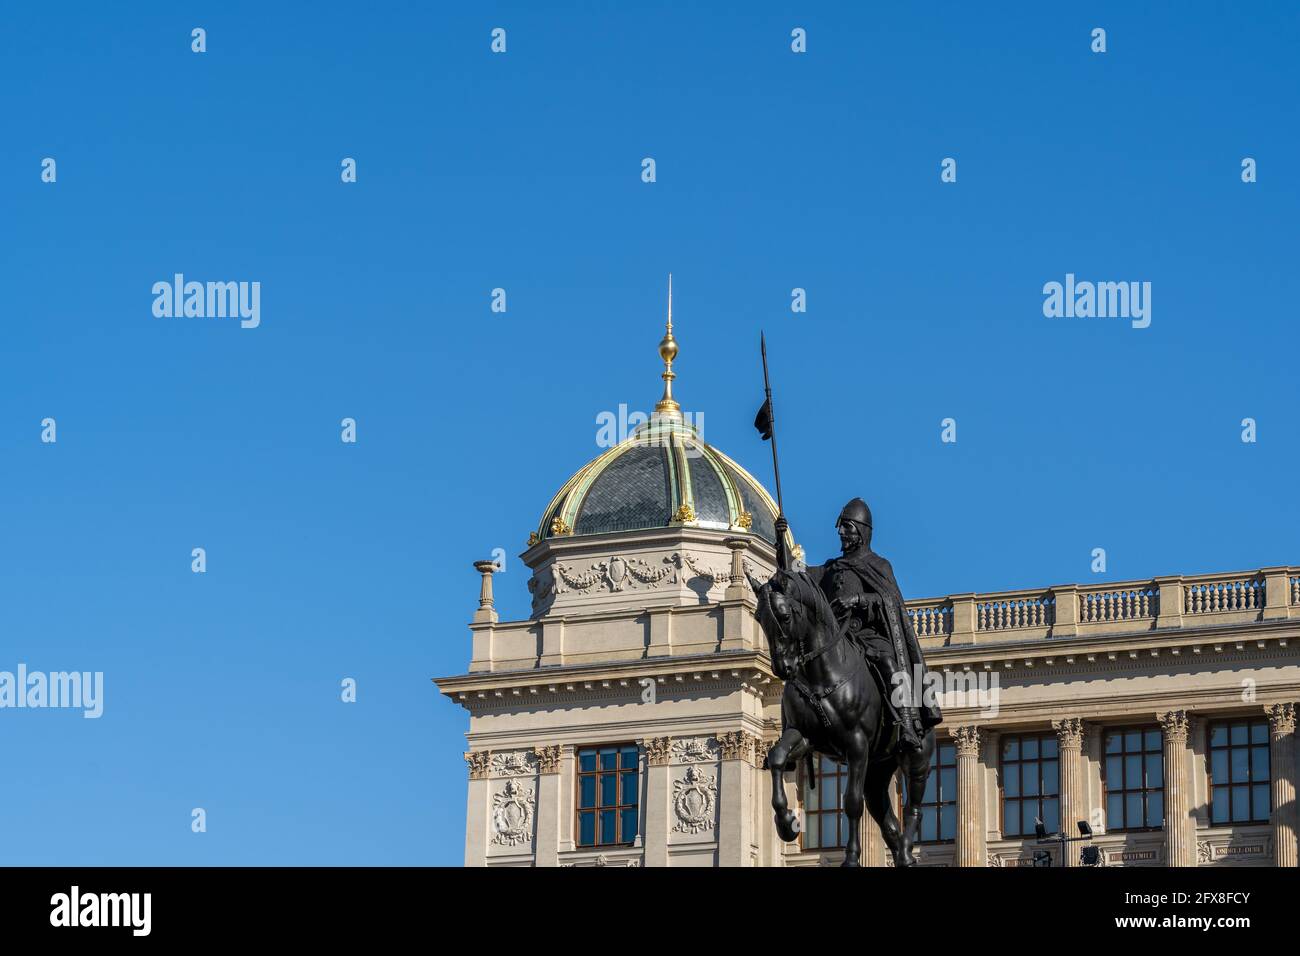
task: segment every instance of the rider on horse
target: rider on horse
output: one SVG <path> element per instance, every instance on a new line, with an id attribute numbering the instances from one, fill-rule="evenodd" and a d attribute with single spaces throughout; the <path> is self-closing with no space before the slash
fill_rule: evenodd
<path id="1" fill-rule="evenodd" d="M 943 720 L 937 704 L 919 699 L 913 685 L 913 675 L 925 673 L 924 659 L 889 561 L 871 550 L 872 520 L 870 509 L 862 499 L 856 497 L 845 506 L 836 523 L 844 555 L 805 569 L 831 603 L 843 631 L 882 672 L 899 719 L 899 753 L 919 751 L 926 730 Z M 786 544 L 787 522 L 782 514 L 776 521 L 778 565 L 784 570 L 793 570 L 793 563 Z"/>

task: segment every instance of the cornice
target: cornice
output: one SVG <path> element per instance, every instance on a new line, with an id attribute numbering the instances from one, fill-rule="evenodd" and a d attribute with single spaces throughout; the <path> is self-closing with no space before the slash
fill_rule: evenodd
<path id="1" fill-rule="evenodd" d="M 521 671 L 482 672 L 434 680 L 442 694 L 471 710 L 526 701 L 552 700 L 568 702 L 617 699 L 636 700 L 642 690 L 641 680 L 654 679 L 663 692 L 679 687 L 721 687 L 740 688 L 761 697 L 779 692 L 781 686 L 766 655 L 753 651 L 729 651 L 704 655 L 640 658 L 634 660 Z"/>
<path id="2" fill-rule="evenodd" d="M 962 670 L 1012 672 L 1050 671 L 1061 676 L 1103 671 L 1143 670 L 1152 661 L 1182 663 L 1200 658 L 1228 662 L 1247 662 L 1258 657 L 1258 651 L 1286 649 L 1300 658 L 1300 642 L 1292 649 L 1291 640 L 1300 637 L 1300 621 L 1283 621 L 1198 628 L 1185 628 L 1107 636 L 1040 639 L 1031 641 L 944 646 L 926 649 L 925 656 L 931 669 L 945 671 Z"/>
<path id="3" fill-rule="evenodd" d="M 1153 722 L 1162 714 L 1172 711 L 1186 711 L 1192 718 L 1249 713 L 1266 716 L 1272 704 L 1296 699 L 1300 694 L 1300 681 L 1257 686 L 1255 701 L 1243 704 L 1240 685 L 1200 689 L 1192 688 L 1118 696 L 1111 690 L 1103 689 L 1092 695 L 1070 694 L 1069 698 L 1002 706 L 996 714 L 985 717 L 978 707 L 963 708 L 945 707 L 942 727 L 949 729 L 965 725 L 975 725 L 982 731 L 998 731 L 1019 725 L 1048 724 L 1055 720 L 1075 717 L 1091 722 L 1129 719 L 1137 715 L 1149 715 Z"/>

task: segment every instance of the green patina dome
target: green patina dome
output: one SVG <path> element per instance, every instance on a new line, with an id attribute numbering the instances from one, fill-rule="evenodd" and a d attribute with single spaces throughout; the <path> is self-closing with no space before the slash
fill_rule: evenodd
<path id="1" fill-rule="evenodd" d="M 549 503 L 530 542 L 570 535 L 588 535 L 677 526 L 686 526 L 755 534 L 772 544 L 775 540 L 776 505 L 762 485 L 738 464 L 703 441 L 695 427 L 674 416 L 655 416 L 623 441 L 587 464 L 569 479 Z"/>

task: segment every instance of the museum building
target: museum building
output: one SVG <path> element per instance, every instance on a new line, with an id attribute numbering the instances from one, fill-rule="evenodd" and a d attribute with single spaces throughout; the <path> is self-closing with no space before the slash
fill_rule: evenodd
<path id="1" fill-rule="evenodd" d="M 813 788 L 802 770 L 785 774 L 787 796 L 801 816 L 801 841 L 781 843 L 773 826 L 765 754 L 780 733 L 781 681 L 775 677 L 746 575 L 765 581 L 775 568 L 775 502 L 741 465 L 703 441 L 673 398 L 671 305 L 662 343 L 664 393 L 649 421 L 575 473 L 546 506 L 521 558 L 531 571 L 532 610 L 527 620 L 501 621 L 494 607 L 492 561 L 476 562 L 481 581 L 467 673 L 434 681 L 442 694 L 470 713 L 465 863 L 472 866 L 781 866 L 838 864 L 847 835 L 840 807 L 844 768 L 820 756 Z M 934 678 L 942 676 L 944 713 L 922 816 L 922 866 L 1079 866 L 1085 857 L 1105 866 L 1296 866 L 1296 701 L 1300 700 L 1300 567 L 1270 567 L 1245 571 L 959 594 L 906 602 Z M 865 865 L 892 865 L 873 820 L 863 814 Z M 1068 845 L 1038 840 L 1038 823 L 1048 833 L 1091 834 Z"/>

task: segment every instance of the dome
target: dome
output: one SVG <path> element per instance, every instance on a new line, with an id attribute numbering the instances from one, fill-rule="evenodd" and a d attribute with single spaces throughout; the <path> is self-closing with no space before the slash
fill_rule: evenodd
<path id="1" fill-rule="evenodd" d="M 694 426 L 670 416 L 655 416 L 622 442 L 590 462 L 569 479 L 548 506 L 529 543 L 555 537 L 621 532 L 681 525 L 754 534 L 774 544 L 776 505 L 760 483 L 731 459 L 703 441 Z"/>
<path id="2" fill-rule="evenodd" d="M 672 326 L 672 283 L 669 275 L 667 331 L 658 346 L 664 390 L 652 416 L 624 440 L 584 466 L 554 496 L 529 540 L 529 547 L 545 539 L 684 526 L 754 534 L 773 545 L 776 540 L 774 524 L 779 510 L 772 498 L 756 479 L 720 451 L 706 444 L 672 395 L 673 364 L 679 353 Z M 787 532 L 787 541 L 797 550 Z"/>

